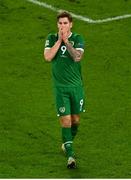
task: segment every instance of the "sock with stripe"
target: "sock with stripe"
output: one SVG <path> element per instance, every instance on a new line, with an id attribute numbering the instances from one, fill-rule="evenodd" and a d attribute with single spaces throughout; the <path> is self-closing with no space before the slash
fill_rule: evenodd
<path id="1" fill-rule="evenodd" d="M 62 127 L 62 138 L 66 151 L 68 157 L 72 157 L 74 153 L 73 154 L 72 142 L 73 144 L 72 137 L 71 128 L 70 127 L 66 128 L 68 127 Z"/>
<path id="2" fill-rule="evenodd" d="M 74 139 L 78 131 L 78 126 L 80 125 L 76 124 L 73 124 L 71 127 L 72 139 Z"/>

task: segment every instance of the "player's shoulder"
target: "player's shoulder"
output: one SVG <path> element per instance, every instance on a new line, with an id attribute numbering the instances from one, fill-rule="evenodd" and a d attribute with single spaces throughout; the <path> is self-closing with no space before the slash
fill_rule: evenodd
<path id="1" fill-rule="evenodd" d="M 83 48 L 84 50 L 84 45 L 85 43 L 83 38 L 80 34 L 76 33 L 72 33 L 72 39 L 70 40 L 74 41 L 74 47 L 78 49 L 78 48 L 82 50 Z"/>
<path id="2" fill-rule="evenodd" d="M 53 39 L 58 37 L 58 34 L 56 33 L 50 33 L 47 35 L 49 36 L 47 37 L 52 39 L 53 37 Z"/>
<path id="3" fill-rule="evenodd" d="M 74 32 L 72 34 L 72 38 L 75 39 L 82 39 L 83 41 L 83 36 L 81 34 Z"/>
<path id="4" fill-rule="evenodd" d="M 72 32 L 72 36 L 76 38 L 80 36 L 81 36 L 81 34 L 74 32 Z"/>

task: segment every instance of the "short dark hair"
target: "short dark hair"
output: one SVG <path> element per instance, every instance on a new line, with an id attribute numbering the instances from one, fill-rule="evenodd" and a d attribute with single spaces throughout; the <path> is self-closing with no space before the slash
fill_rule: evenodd
<path id="1" fill-rule="evenodd" d="M 65 11 L 60 12 L 57 16 L 57 21 L 61 18 L 67 17 L 70 22 L 74 21 L 73 20 L 72 16 L 69 12 Z"/>

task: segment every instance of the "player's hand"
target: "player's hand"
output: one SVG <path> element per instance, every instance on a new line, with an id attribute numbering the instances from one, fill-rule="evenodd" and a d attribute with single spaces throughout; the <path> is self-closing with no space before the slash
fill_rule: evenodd
<path id="1" fill-rule="evenodd" d="M 59 29 L 58 34 L 58 41 L 59 39 L 62 43 L 62 29 Z"/>
<path id="2" fill-rule="evenodd" d="M 68 33 L 66 29 L 67 28 L 63 28 L 62 30 L 61 28 L 61 36 L 64 43 L 66 43 L 68 40 Z"/>
<path id="3" fill-rule="evenodd" d="M 64 42 L 64 43 L 68 42 L 68 33 L 66 32 L 65 31 L 62 35 L 62 39 Z"/>

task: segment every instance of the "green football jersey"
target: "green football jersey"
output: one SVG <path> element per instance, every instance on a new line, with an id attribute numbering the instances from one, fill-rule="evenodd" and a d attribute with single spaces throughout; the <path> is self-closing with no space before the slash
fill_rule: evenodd
<path id="1" fill-rule="evenodd" d="M 52 62 L 52 71 L 54 83 L 55 87 L 73 87 L 82 86 L 82 79 L 81 70 L 81 66 L 80 62 L 75 62 L 67 50 L 66 46 L 65 45 L 63 41 L 57 53 L 53 59 Z M 68 39 L 69 41 L 75 49 L 79 50 L 84 51 L 84 43 L 82 38 L 79 34 L 73 33 L 72 32 Z M 58 34 L 49 34 L 46 41 L 45 45 L 45 49 L 49 49 L 50 48 L 55 44 L 58 39 Z"/>

